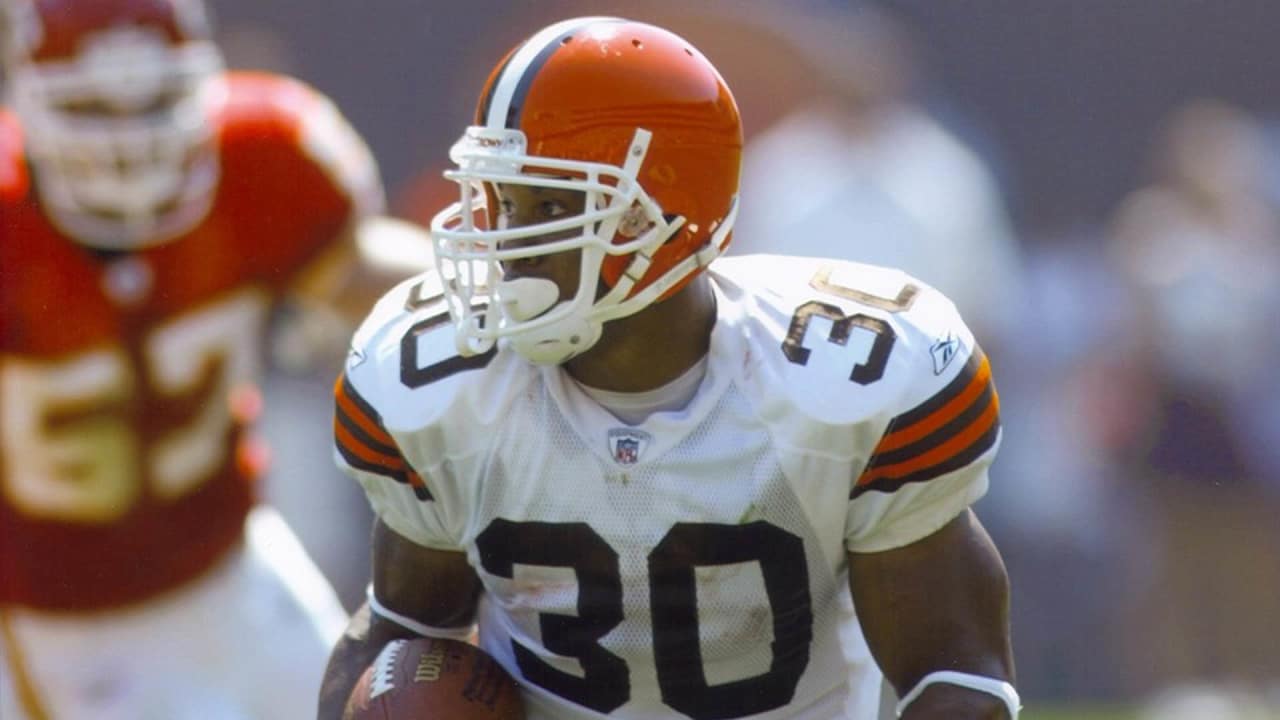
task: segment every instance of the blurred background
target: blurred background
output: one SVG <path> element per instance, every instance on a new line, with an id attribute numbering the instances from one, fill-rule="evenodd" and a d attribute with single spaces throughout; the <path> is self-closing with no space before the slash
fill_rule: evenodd
<path id="1" fill-rule="evenodd" d="M 575 14 L 618 14 L 662 24 L 689 39 L 719 67 L 738 97 L 749 139 L 735 250 L 834 256 L 904 267 L 954 299 L 993 360 L 1006 428 L 990 494 L 976 507 L 1004 554 L 1012 578 L 1014 641 L 1027 718 L 1280 718 L 1280 380 L 1273 371 L 1280 351 L 1280 4 L 1269 0 L 1000 0 L 883 2 L 532 2 L 399 0 L 333 4 L 212 0 L 231 66 L 280 70 L 303 78 L 333 97 L 375 150 L 396 215 L 425 222 L 453 193 L 440 177 L 448 147 L 469 121 L 480 85 L 505 50 L 544 24 Z M 349 607 L 359 604 L 367 578 L 369 514 L 358 487 L 337 475 L 328 458 L 331 368 L 283 374 L 268 383 L 267 430 L 276 448 L 271 492 Z"/>

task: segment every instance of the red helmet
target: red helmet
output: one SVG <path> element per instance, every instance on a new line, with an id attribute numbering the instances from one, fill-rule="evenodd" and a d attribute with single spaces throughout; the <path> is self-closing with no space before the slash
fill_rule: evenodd
<path id="1" fill-rule="evenodd" d="M 547 27 L 513 49 L 488 77 L 474 123 L 450 151 L 457 168 L 444 174 L 462 186 L 462 200 L 434 217 L 433 242 L 463 352 L 483 352 L 500 337 L 510 337 L 515 348 L 536 362 L 560 362 L 587 349 L 598 339 L 602 322 L 628 315 L 676 292 L 727 248 L 736 209 L 743 131 L 735 100 L 716 68 L 685 40 L 659 27 L 623 19 L 592 17 L 567 20 Z M 582 250 L 581 285 L 576 296 L 529 318 L 527 312 L 512 313 L 520 288 L 484 285 L 485 277 L 500 278 L 499 261 L 576 249 Z M 584 214 L 528 227 L 496 229 L 489 195 L 494 182 L 572 188 L 586 194 Z M 505 251 L 500 244 L 568 229 L 580 231 L 573 238 Z"/>
<path id="2" fill-rule="evenodd" d="M 127 249 L 158 243 L 186 229 L 207 210 L 218 172 L 208 105 L 217 91 L 215 80 L 223 63 L 211 39 L 203 4 L 194 0 L 4 0 L 4 61 L 10 102 L 23 123 L 40 196 L 52 220 L 77 240 L 107 249 Z"/>

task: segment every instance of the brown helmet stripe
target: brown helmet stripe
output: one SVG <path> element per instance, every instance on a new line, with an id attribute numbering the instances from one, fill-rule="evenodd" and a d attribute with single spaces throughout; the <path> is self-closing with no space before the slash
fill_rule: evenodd
<path id="1" fill-rule="evenodd" d="M 518 128 L 525 100 L 533 80 L 555 51 L 560 48 L 565 39 L 572 36 L 586 26 L 603 22 L 627 22 L 623 19 L 608 17 L 582 17 L 567 20 L 548 26 L 518 47 L 506 58 L 487 89 L 479 107 L 477 122 L 489 128 Z"/>

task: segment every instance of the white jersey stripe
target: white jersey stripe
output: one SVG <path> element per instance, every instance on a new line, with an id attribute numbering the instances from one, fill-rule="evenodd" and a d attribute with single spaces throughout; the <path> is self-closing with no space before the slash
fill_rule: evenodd
<path id="1" fill-rule="evenodd" d="M 619 18 L 600 16 L 591 16 L 570 19 L 549 26 L 530 38 L 515 52 L 490 91 L 487 113 L 484 119 L 485 126 L 491 128 L 504 128 L 513 102 L 532 79 L 525 76 L 535 71 L 545 60 L 545 55 L 565 37 L 581 27 L 598 22 L 624 22 Z"/>

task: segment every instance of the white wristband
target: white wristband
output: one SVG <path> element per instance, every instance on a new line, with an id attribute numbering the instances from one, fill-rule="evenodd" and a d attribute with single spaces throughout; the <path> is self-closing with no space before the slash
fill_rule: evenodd
<path id="1" fill-rule="evenodd" d="M 470 638 L 476 626 L 471 625 L 455 628 L 444 628 L 427 625 L 387 608 L 378 601 L 373 591 L 372 585 L 368 585 L 366 594 L 371 612 L 385 619 L 423 636 L 428 637 L 466 641 Z"/>
<path id="2" fill-rule="evenodd" d="M 1017 720 L 1021 705 L 1020 698 L 1015 688 L 1008 682 L 994 678 L 953 671 L 936 671 L 925 676 L 902 698 L 895 708 L 896 716 L 900 718 L 906 709 L 929 685 L 941 683 L 959 686 L 996 696 L 1003 701 L 1008 711 L 1010 720 Z"/>

